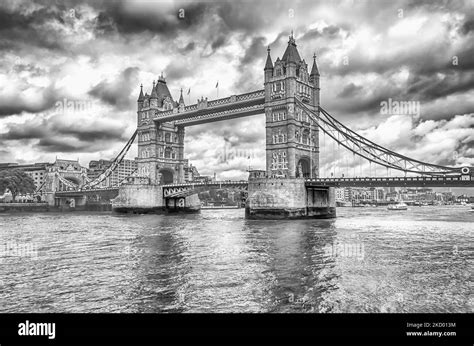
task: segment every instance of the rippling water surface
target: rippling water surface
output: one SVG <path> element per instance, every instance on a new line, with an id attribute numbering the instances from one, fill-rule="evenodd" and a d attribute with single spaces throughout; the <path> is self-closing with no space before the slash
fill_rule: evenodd
<path id="1" fill-rule="evenodd" d="M 204 210 L 199 214 L 153 215 L 120 215 L 104 213 L 86 213 L 0 214 L 0 312 L 473 312 L 472 290 L 474 213 L 467 207 L 412 207 L 407 211 L 390 211 L 380 208 L 338 208 L 338 218 L 334 220 L 262 221 L 245 219 L 243 210 Z"/>

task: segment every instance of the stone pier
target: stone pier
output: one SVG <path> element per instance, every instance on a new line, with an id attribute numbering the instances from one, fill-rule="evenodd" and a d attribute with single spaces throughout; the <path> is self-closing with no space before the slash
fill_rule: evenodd
<path id="1" fill-rule="evenodd" d="M 121 213 L 156 213 L 177 212 L 181 211 L 188 212 L 195 212 L 200 210 L 201 203 L 196 193 L 190 196 L 175 198 L 163 198 L 162 185 L 156 184 L 152 184 L 145 178 L 137 178 L 132 177 L 128 182 L 120 186 L 118 196 L 112 200 L 112 210 Z"/>
<path id="2" fill-rule="evenodd" d="M 252 219 L 287 219 L 310 218 L 332 218 L 336 217 L 335 191 L 333 187 L 306 187 L 304 178 L 255 178 L 249 177 L 248 198 L 246 204 L 246 217 Z"/>

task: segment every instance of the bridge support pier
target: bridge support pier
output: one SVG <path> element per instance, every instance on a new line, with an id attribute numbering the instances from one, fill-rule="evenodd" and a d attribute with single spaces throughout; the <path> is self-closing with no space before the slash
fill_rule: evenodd
<path id="1" fill-rule="evenodd" d="M 335 191 L 333 187 L 305 187 L 305 179 L 295 178 L 249 178 L 248 197 L 246 204 L 246 217 L 252 219 L 287 219 L 310 218 L 332 218 L 336 217 Z"/>
<path id="2" fill-rule="evenodd" d="M 186 212 L 196 212 L 200 210 L 201 204 L 197 194 L 193 194 L 188 196 L 163 198 L 163 185 L 152 184 L 146 179 L 139 178 L 135 179 L 131 178 L 129 183 L 121 185 L 118 192 L 118 196 L 112 200 L 112 210 L 121 213 L 154 213 L 177 212 L 183 211 Z"/>
<path id="3" fill-rule="evenodd" d="M 112 209 L 117 212 L 124 213 L 156 213 L 163 212 L 165 208 L 163 204 L 162 189 L 161 185 L 145 183 L 142 184 L 138 183 L 133 183 L 131 184 L 124 184 L 120 186 L 118 196 L 112 200 Z"/>

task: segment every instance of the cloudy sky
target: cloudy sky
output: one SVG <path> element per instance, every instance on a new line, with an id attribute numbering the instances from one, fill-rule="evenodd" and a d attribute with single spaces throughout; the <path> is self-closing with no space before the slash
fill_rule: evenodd
<path id="1" fill-rule="evenodd" d="M 314 51 L 318 55 L 321 83 L 321 105 L 342 122 L 376 142 L 411 157 L 444 165 L 474 165 L 474 1 L 269 1 L 210 1 L 206 2 L 152 1 L 37 1 L 3 0 L 0 4 L 0 162 L 52 162 L 56 157 L 79 160 L 85 167 L 91 159 L 115 157 L 136 128 L 136 104 L 140 83 L 149 93 L 153 82 L 163 72 L 174 99 L 178 99 L 180 87 L 191 92 L 184 100 L 193 103 L 202 96 L 216 98 L 215 84 L 219 80 L 219 97 L 263 89 L 263 68 L 268 44 L 274 60 L 283 53 L 292 29 L 301 55 L 309 63 Z M 186 128 L 186 155 L 202 174 L 216 174 L 222 179 L 245 178 L 247 167 L 264 168 L 264 115 Z M 336 149 L 329 140 L 321 141 L 322 173 L 334 171 L 334 166 L 341 167 L 335 172 L 369 172 L 369 165 L 360 167 L 349 154 L 333 154 Z M 420 106 L 418 115 L 399 112 L 381 112 L 381 101 L 414 101 Z M 136 157 L 135 145 L 128 156 Z"/>

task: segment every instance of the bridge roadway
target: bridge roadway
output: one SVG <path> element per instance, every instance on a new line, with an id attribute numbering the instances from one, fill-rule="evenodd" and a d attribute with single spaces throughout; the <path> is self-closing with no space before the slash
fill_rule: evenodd
<path id="1" fill-rule="evenodd" d="M 323 178 L 305 179 L 306 186 L 351 187 L 474 187 L 474 178 L 468 176 L 438 177 L 387 177 L 383 178 L 373 177 L 347 178 Z M 163 185 L 163 197 L 170 198 L 185 197 L 200 191 L 205 191 L 211 188 L 226 188 L 247 191 L 248 187 L 248 180 L 241 180 L 239 181 L 219 181 L 195 183 L 191 182 L 179 184 L 171 184 Z M 107 188 L 103 189 L 77 190 L 61 191 L 54 192 L 57 197 L 78 197 L 86 195 L 94 195 L 101 193 L 108 192 L 114 194 L 118 193 L 118 188 Z"/>
<path id="2" fill-rule="evenodd" d="M 422 177 L 416 176 L 418 177 L 384 177 L 386 178 L 374 177 L 346 178 L 326 178 L 306 179 L 306 185 L 309 186 L 349 187 L 474 187 L 474 178 L 467 176 L 462 177 L 460 176 L 430 176 Z"/>
<path id="3" fill-rule="evenodd" d="M 457 176 L 451 177 L 388 177 L 384 178 L 372 177 L 350 178 L 328 178 L 306 179 L 305 182 L 306 186 L 350 187 L 474 187 L 474 179 L 467 180 Z M 163 196 L 167 198 L 182 197 L 193 194 L 197 191 L 203 191 L 209 188 L 236 188 L 240 190 L 247 190 L 248 185 L 248 181 L 218 181 L 206 183 L 195 183 L 169 184 L 163 186 Z"/>
<path id="4" fill-rule="evenodd" d="M 107 192 L 114 193 L 118 194 L 119 188 L 117 187 L 113 187 L 111 188 L 104 188 L 76 190 L 72 190 L 56 191 L 55 194 L 58 197 L 81 197 L 81 196 L 94 194 Z"/>
<path id="5" fill-rule="evenodd" d="M 242 180 L 240 181 L 217 181 L 197 183 L 192 183 L 173 184 L 163 185 L 163 197 L 170 198 L 185 197 L 200 191 L 205 191 L 211 188 L 219 188 L 236 189 L 242 191 L 247 191 L 248 187 L 248 180 Z"/>

